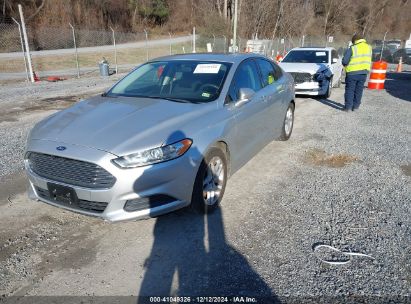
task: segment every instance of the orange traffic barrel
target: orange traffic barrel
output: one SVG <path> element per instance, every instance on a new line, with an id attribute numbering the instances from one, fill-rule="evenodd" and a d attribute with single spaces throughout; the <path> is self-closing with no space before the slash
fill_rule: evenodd
<path id="1" fill-rule="evenodd" d="M 381 90 L 384 89 L 384 84 L 386 76 L 387 66 L 387 62 L 380 60 L 382 61 L 373 62 L 369 81 L 368 82 L 368 88 L 371 89 Z"/>
<path id="2" fill-rule="evenodd" d="M 276 57 L 276 61 L 279 62 L 281 62 L 283 60 L 283 56 L 280 54 L 279 53 Z"/>

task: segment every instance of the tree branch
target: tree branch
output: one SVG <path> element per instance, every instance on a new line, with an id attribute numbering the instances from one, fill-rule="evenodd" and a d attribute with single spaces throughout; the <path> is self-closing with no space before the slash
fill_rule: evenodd
<path id="1" fill-rule="evenodd" d="M 41 6 L 38 6 L 36 10 L 33 14 L 26 18 L 27 23 L 28 22 L 34 18 L 41 10 L 44 7 L 46 0 L 42 0 L 42 1 L 40 5 Z"/>

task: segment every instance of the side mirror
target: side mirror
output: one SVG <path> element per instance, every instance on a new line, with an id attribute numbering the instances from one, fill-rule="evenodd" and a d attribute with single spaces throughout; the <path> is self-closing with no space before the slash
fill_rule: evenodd
<path id="1" fill-rule="evenodd" d="M 332 61 L 332 63 L 337 63 L 338 62 L 338 58 L 333 58 Z"/>
<path id="2" fill-rule="evenodd" d="M 235 104 L 236 107 L 239 107 L 249 102 L 255 93 L 255 91 L 249 88 L 240 88 L 239 91 L 239 99 Z"/>

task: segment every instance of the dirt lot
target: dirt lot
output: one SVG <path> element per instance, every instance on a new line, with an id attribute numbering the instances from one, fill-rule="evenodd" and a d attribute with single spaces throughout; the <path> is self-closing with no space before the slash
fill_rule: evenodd
<path id="1" fill-rule="evenodd" d="M 407 303 L 411 302 L 411 156 L 410 149 L 411 127 L 411 72 L 399 74 L 389 74 L 385 91 L 366 91 L 360 111 L 352 113 L 341 112 L 344 89 L 335 89 L 330 99 L 298 98 L 293 136 L 288 142 L 274 142 L 269 145 L 229 180 L 221 209 L 206 218 L 185 210 L 150 220 L 112 224 L 28 200 L 25 192 L 26 180 L 22 171 L 22 156 L 27 132 L 36 122 L 84 97 L 100 92 L 115 80 L 90 79 L 49 85 L 2 87 L 3 95 L 0 105 L 0 302 L 25 301 L 29 303 L 43 303 L 49 301 L 77 303 L 94 298 L 94 303 L 122 301 L 118 298 L 108 298 L 104 296 L 256 296 L 259 302 L 300 302 Z M 317 245 L 330 245 L 342 251 L 361 253 L 369 256 L 349 256 Z M 320 259 L 348 263 L 331 266 Z M 127 303 L 136 302 L 133 298 L 120 298 Z"/>

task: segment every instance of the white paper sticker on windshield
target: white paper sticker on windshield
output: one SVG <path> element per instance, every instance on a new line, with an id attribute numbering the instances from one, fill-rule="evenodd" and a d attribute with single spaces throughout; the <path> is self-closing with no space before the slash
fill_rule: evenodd
<path id="1" fill-rule="evenodd" d="M 326 56 L 326 52 L 316 52 L 316 56 Z"/>
<path id="2" fill-rule="evenodd" d="M 196 74 L 196 73 L 200 74 L 203 73 L 212 74 L 216 74 L 218 73 L 221 66 L 221 64 L 198 64 L 195 69 L 193 73 Z"/>

